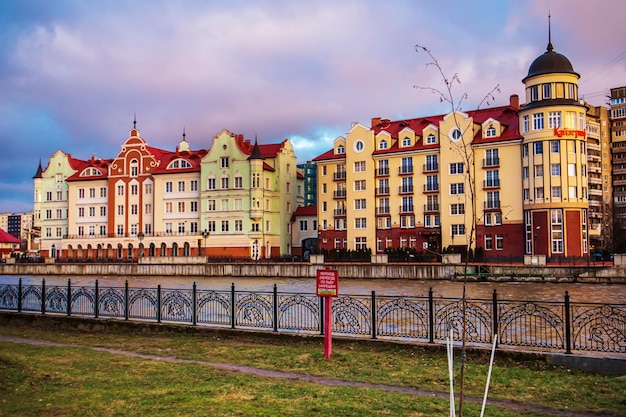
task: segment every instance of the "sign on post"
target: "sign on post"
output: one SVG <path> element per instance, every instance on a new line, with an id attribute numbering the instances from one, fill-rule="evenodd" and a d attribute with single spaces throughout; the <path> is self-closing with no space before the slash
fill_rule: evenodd
<path id="1" fill-rule="evenodd" d="M 324 297 L 324 358 L 330 358 L 332 351 L 332 297 L 338 297 L 338 271 L 328 268 L 317 270 L 317 296 Z"/>

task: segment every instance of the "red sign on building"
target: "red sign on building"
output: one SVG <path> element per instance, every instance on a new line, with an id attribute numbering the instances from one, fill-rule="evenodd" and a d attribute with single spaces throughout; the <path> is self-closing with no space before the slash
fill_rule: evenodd
<path id="1" fill-rule="evenodd" d="M 317 296 L 328 297 L 338 297 L 338 271 L 329 269 L 323 269 L 317 270 Z"/>

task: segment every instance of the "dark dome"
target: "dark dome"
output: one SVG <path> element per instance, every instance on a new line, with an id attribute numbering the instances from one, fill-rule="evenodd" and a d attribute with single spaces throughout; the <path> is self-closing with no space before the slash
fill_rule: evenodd
<path id="1" fill-rule="evenodd" d="M 580 75 L 574 71 L 571 63 L 567 57 L 554 51 L 551 43 L 549 43 L 546 52 L 534 60 L 530 67 L 526 78 L 542 74 L 557 73 L 569 73 L 578 76 Z"/>

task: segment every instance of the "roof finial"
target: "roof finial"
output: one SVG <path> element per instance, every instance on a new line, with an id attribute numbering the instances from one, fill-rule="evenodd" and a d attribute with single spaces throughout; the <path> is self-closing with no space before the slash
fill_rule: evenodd
<path id="1" fill-rule="evenodd" d="M 133 129 L 136 129 L 136 111 L 134 114 L 133 127 Z"/>
<path id="2" fill-rule="evenodd" d="M 551 42 L 551 15 L 549 10 L 549 14 L 548 18 L 549 22 L 548 30 L 549 40 L 547 48 L 548 53 L 553 51 L 553 46 Z"/>
<path id="3" fill-rule="evenodd" d="M 186 141 L 186 135 L 185 128 L 184 126 L 182 135 L 183 141 Z"/>

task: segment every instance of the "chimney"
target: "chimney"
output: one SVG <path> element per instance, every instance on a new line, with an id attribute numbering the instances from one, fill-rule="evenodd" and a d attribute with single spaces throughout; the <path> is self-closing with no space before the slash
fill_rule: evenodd
<path id="1" fill-rule="evenodd" d="M 514 109 L 518 109 L 520 108 L 519 101 L 519 96 L 516 94 L 514 94 L 510 96 L 510 107 L 513 107 Z"/>
<path id="2" fill-rule="evenodd" d="M 381 123 L 381 119 L 380 117 L 376 117 L 371 119 L 371 126 L 372 128 L 380 124 Z"/>

